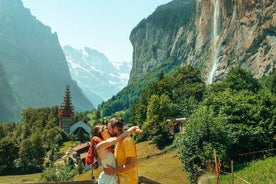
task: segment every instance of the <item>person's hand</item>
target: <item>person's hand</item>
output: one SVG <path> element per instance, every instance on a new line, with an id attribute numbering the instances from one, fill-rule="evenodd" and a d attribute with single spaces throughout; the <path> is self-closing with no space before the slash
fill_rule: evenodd
<path id="1" fill-rule="evenodd" d="M 136 129 L 135 128 L 135 133 L 140 135 L 144 133 L 143 132 L 139 127 Z"/>
<path id="2" fill-rule="evenodd" d="M 135 133 L 136 129 L 140 128 L 137 126 L 133 126 L 131 127 L 127 130 L 131 135 L 131 133 Z"/>
<path id="3" fill-rule="evenodd" d="M 133 126 L 131 127 L 127 130 L 128 132 L 134 134 L 132 133 L 141 134 L 144 132 L 138 127 L 140 126 Z"/>
<path id="4" fill-rule="evenodd" d="M 116 174 L 115 173 L 115 169 L 109 165 L 106 166 L 108 167 L 103 169 L 105 174 L 110 175 Z"/>

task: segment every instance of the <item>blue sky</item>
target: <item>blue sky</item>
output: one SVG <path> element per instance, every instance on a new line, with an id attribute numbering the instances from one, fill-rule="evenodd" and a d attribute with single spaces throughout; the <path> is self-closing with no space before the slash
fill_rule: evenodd
<path id="1" fill-rule="evenodd" d="M 133 28 L 144 18 L 148 17 L 160 5 L 168 3 L 173 0 L 22 0 L 25 7 L 30 9 L 33 15 L 44 24 L 50 26 L 53 32 L 57 32 L 61 46 L 69 45 L 75 48 L 80 49 L 86 46 L 104 53 L 111 62 L 132 61 L 132 46 L 129 40 L 129 36 Z"/>

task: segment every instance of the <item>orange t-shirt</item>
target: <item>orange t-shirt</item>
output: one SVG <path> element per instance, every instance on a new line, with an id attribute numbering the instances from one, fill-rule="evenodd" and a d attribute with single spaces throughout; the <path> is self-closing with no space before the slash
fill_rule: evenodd
<path id="1" fill-rule="evenodd" d="M 126 162 L 128 157 L 135 157 L 137 163 L 137 155 L 136 146 L 134 140 L 129 136 L 125 138 L 117 143 L 115 150 L 115 155 L 117 167 L 124 165 Z M 138 174 L 137 165 L 136 163 L 135 167 L 132 168 L 126 171 L 125 171 L 118 173 L 118 177 L 119 181 L 120 184 L 137 184 L 138 182 Z"/>

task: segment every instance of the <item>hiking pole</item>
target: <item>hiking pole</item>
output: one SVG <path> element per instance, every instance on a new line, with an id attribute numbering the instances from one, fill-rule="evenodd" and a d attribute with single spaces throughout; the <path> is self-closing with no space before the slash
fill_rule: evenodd
<path id="1" fill-rule="evenodd" d="M 93 173 L 93 164 L 91 167 L 92 174 L 91 178 L 93 182 L 95 179 L 95 177 Z"/>

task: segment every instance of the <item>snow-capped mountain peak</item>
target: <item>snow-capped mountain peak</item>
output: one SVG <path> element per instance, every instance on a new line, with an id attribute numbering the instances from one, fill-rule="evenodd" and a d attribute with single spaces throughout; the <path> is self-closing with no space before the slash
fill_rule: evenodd
<path id="1" fill-rule="evenodd" d="M 76 49 L 69 46 L 64 46 L 63 51 L 66 57 L 72 79 L 76 81 L 83 92 L 89 99 L 96 108 L 101 102 L 106 100 L 117 94 L 120 90 L 126 86 L 128 81 L 131 68 L 130 62 L 125 62 L 111 63 L 105 55 L 97 50 L 91 49 L 87 47 L 80 49 Z"/>

